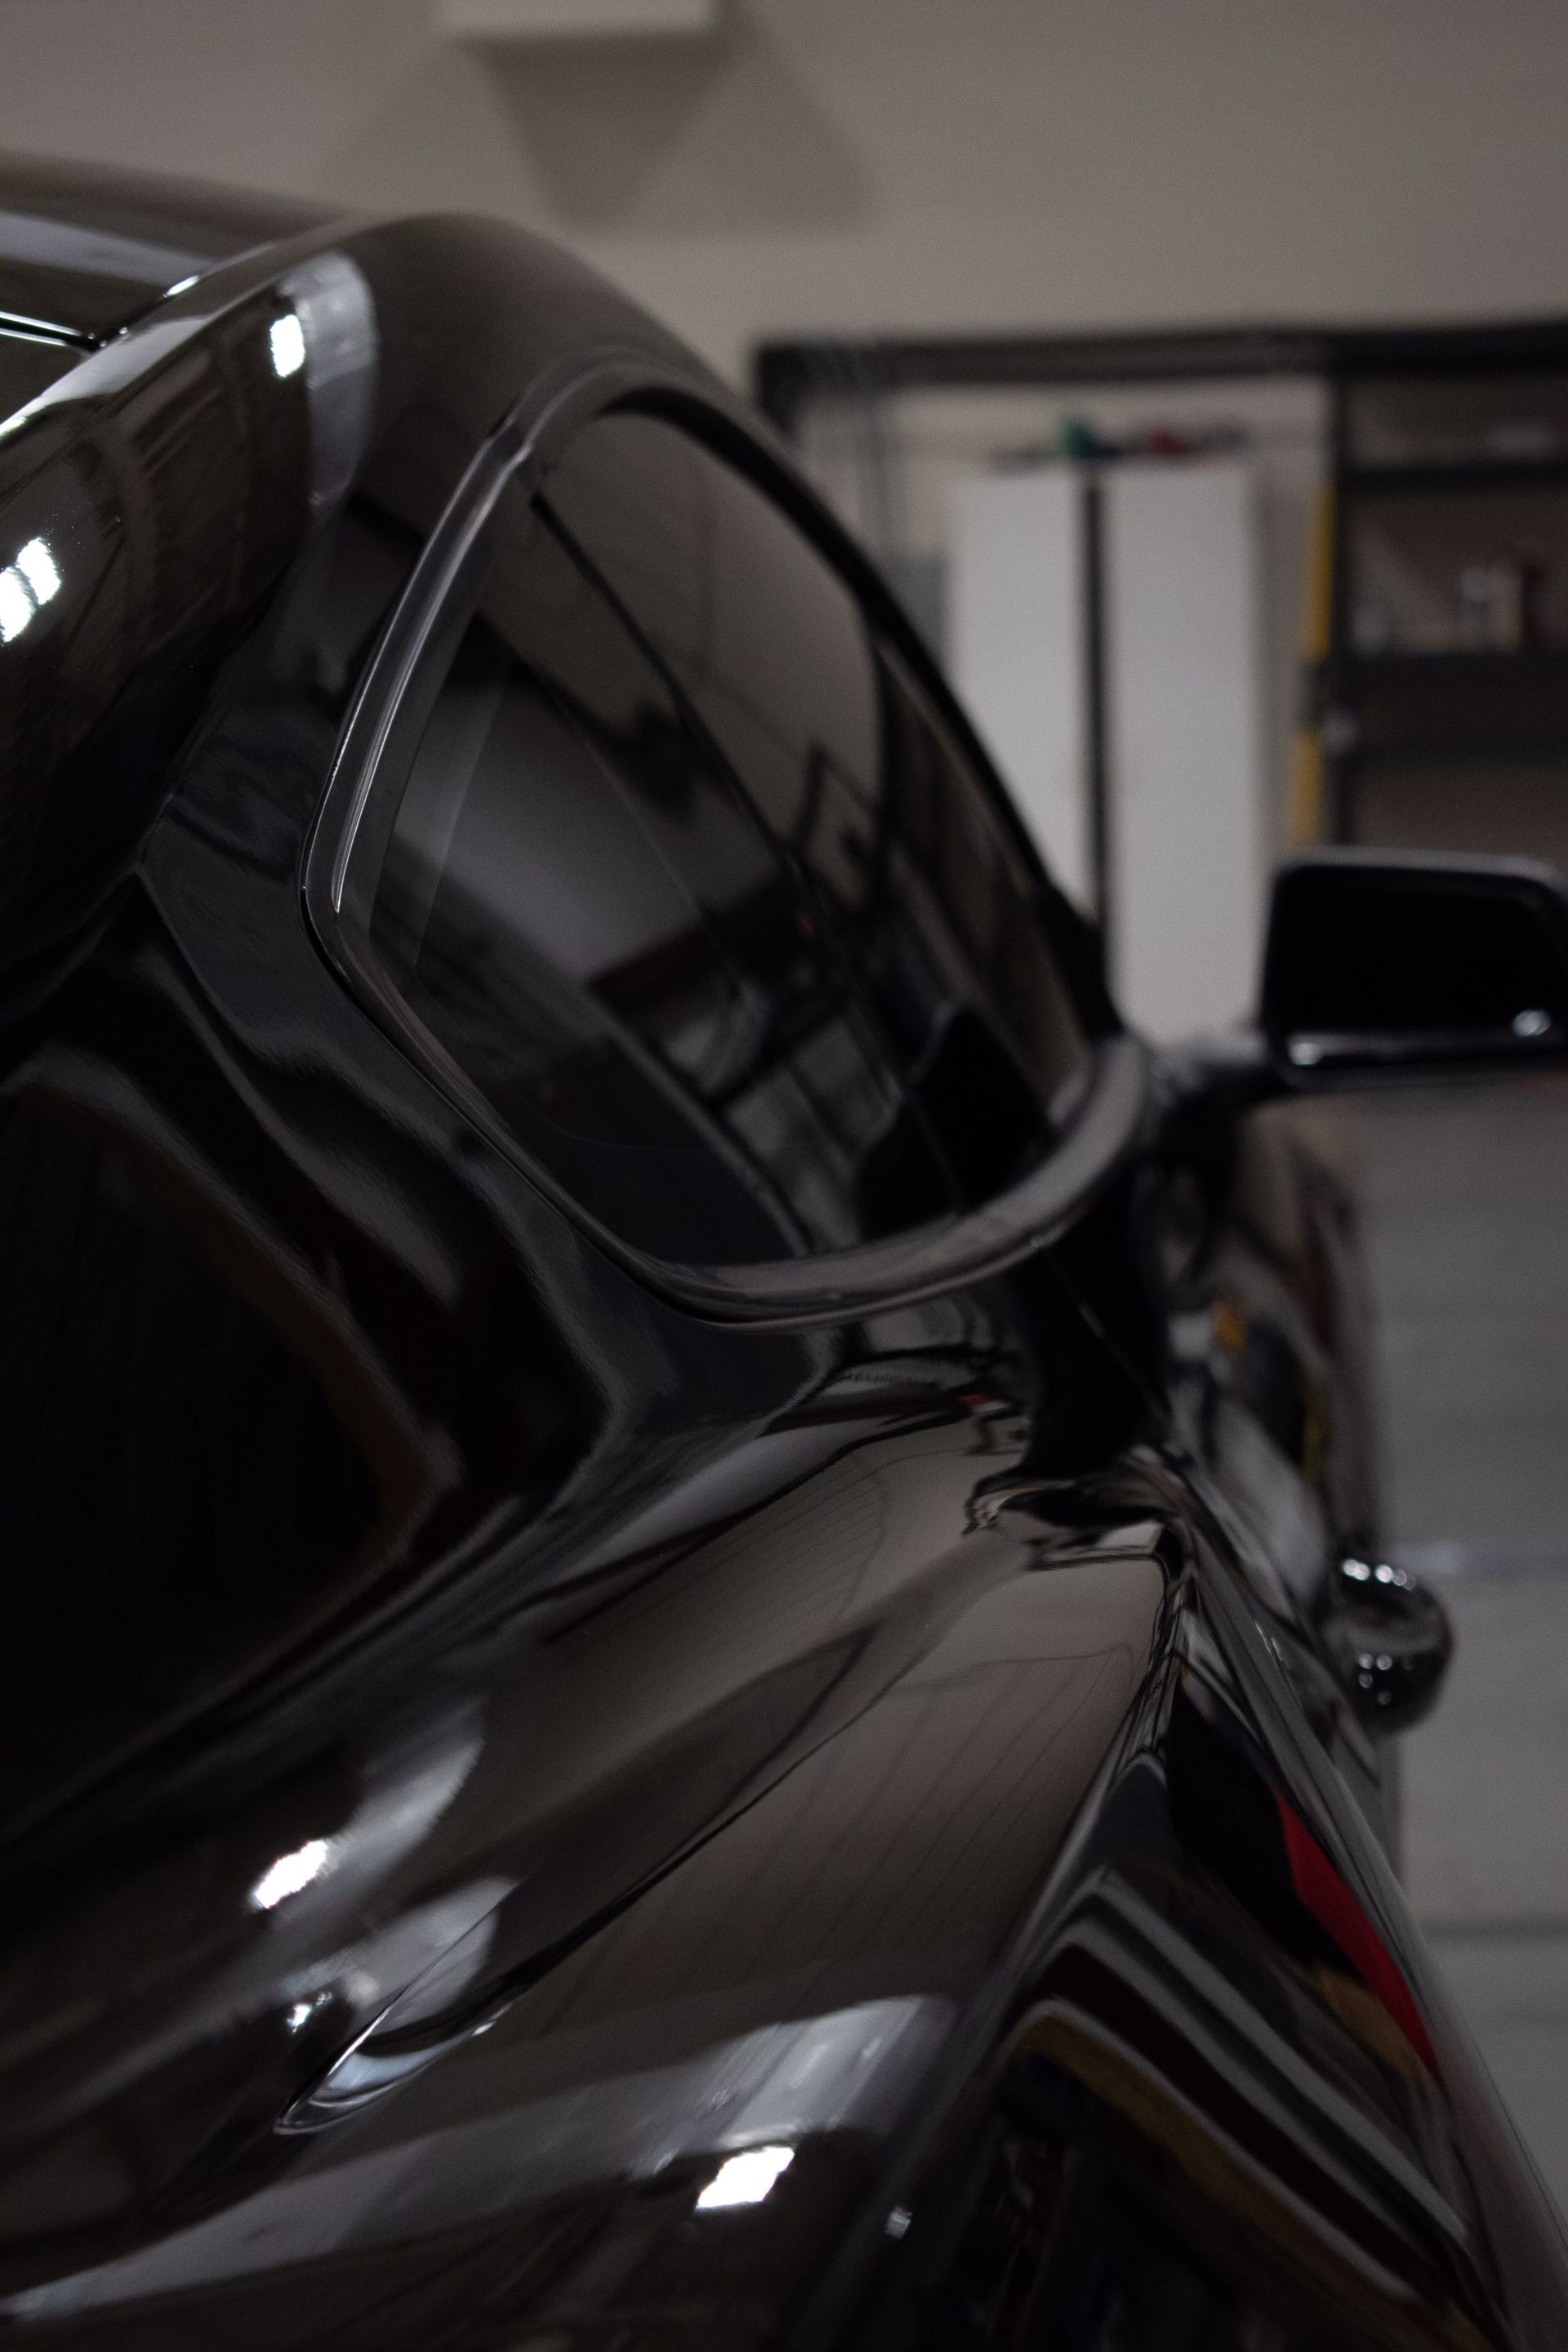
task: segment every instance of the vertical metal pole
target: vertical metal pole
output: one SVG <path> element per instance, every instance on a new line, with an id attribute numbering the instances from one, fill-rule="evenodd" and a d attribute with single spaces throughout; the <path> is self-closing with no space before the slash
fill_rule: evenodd
<path id="1" fill-rule="evenodd" d="M 1106 584 L 1103 475 L 1098 467 L 1086 467 L 1081 476 L 1083 508 L 1083 616 L 1086 699 L 1085 726 L 1086 782 L 1091 888 L 1095 912 L 1101 929 L 1108 978 L 1111 971 L 1114 904 L 1110 814 L 1110 756 L 1107 673 Z"/>

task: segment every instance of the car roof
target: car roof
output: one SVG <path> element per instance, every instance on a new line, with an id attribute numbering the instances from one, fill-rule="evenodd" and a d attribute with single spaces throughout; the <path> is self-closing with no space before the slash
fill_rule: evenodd
<path id="1" fill-rule="evenodd" d="M 259 627 L 317 521 L 333 516 L 357 481 L 389 570 L 403 578 L 448 508 L 477 454 L 532 387 L 573 381 L 589 358 L 703 378 L 677 341 L 585 267 L 514 226 L 441 215 L 371 221 L 184 185 L 0 162 L 0 814 L 7 850 L 0 862 L 0 993 L 35 1005 L 69 966 L 161 815 L 170 746 L 190 734 L 216 659 L 232 651 L 240 627 Z M 149 789 L 140 797 L 121 781 L 131 768 Z M 351 667 L 368 647 L 342 649 Z"/>
<path id="2" fill-rule="evenodd" d="M 141 317 L 173 288 L 197 279 L 241 255 L 295 236 L 332 218 L 326 207 L 179 181 L 174 182 L 82 165 L 0 155 L 0 332 L 41 333 L 80 348 L 96 348 Z"/>

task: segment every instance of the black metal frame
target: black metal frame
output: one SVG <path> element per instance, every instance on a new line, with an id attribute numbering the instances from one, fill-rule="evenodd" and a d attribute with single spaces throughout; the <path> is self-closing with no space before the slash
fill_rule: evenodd
<path id="1" fill-rule="evenodd" d="M 811 398 L 931 389 L 993 389 L 1319 375 L 1331 379 L 1376 373 L 1524 373 L 1548 366 L 1568 366 L 1568 318 L 1528 320 L 1370 329 L 1325 325 L 1223 326 L 1119 333 L 782 339 L 759 344 L 752 364 L 752 396 L 779 430 L 793 436 L 805 404 Z"/>

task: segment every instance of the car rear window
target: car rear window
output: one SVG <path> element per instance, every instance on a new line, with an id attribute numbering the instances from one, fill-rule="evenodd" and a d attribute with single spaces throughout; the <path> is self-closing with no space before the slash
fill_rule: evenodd
<path id="1" fill-rule="evenodd" d="M 827 1249 L 861 1239 L 875 1208 L 861 1196 L 860 1173 L 899 1117 L 901 1097 L 850 975 L 826 955 L 796 879 L 712 745 L 689 725 L 663 671 L 540 516 L 516 493 L 497 514 L 491 570 L 434 701 L 396 805 L 370 929 L 372 948 L 405 1002 L 485 1095 L 529 1155 L 616 1234 L 657 1255 L 689 1263 L 751 1262 Z M 950 1199 L 931 1153 L 921 1205 L 939 1211 Z"/>
<path id="2" fill-rule="evenodd" d="M 373 956 L 431 1041 L 479 1091 L 530 1160 L 618 1240 L 679 1265 L 739 1265 L 829 1253 L 957 1217 L 1018 1181 L 1054 1142 L 1088 1059 L 1084 1034 L 1053 955 L 1037 881 L 996 803 L 896 640 L 788 512 L 725 460 L 664 419 L 618 413 L 589 424 L 538 490 L 507 487 L 486 522 L 482 562 L 437 619 L 430 654 L 404 701 L 356 856 Z"/>

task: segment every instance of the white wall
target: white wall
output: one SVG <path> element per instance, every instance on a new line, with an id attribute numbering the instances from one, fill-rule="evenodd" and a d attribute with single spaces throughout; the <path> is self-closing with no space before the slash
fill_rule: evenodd
<path id="1" fill-rule="evenodd" d="M 1136 323 L 1308 314 L 1360 317 L 1505 312 L 1568 306 L 1568 170 L 1563 170 L 1568 13 L 1563 0 L 733 0 L 729 37 L 715 49 L 535 58 L 500 66 L 437 37 L 429 0 L 0 0 L 0 146 L 192 172 L 375 208 L 464 207 L 504 214 L 561 236 L 608 269 L 733 373 L 753 338 L 769 331 Z"/>

